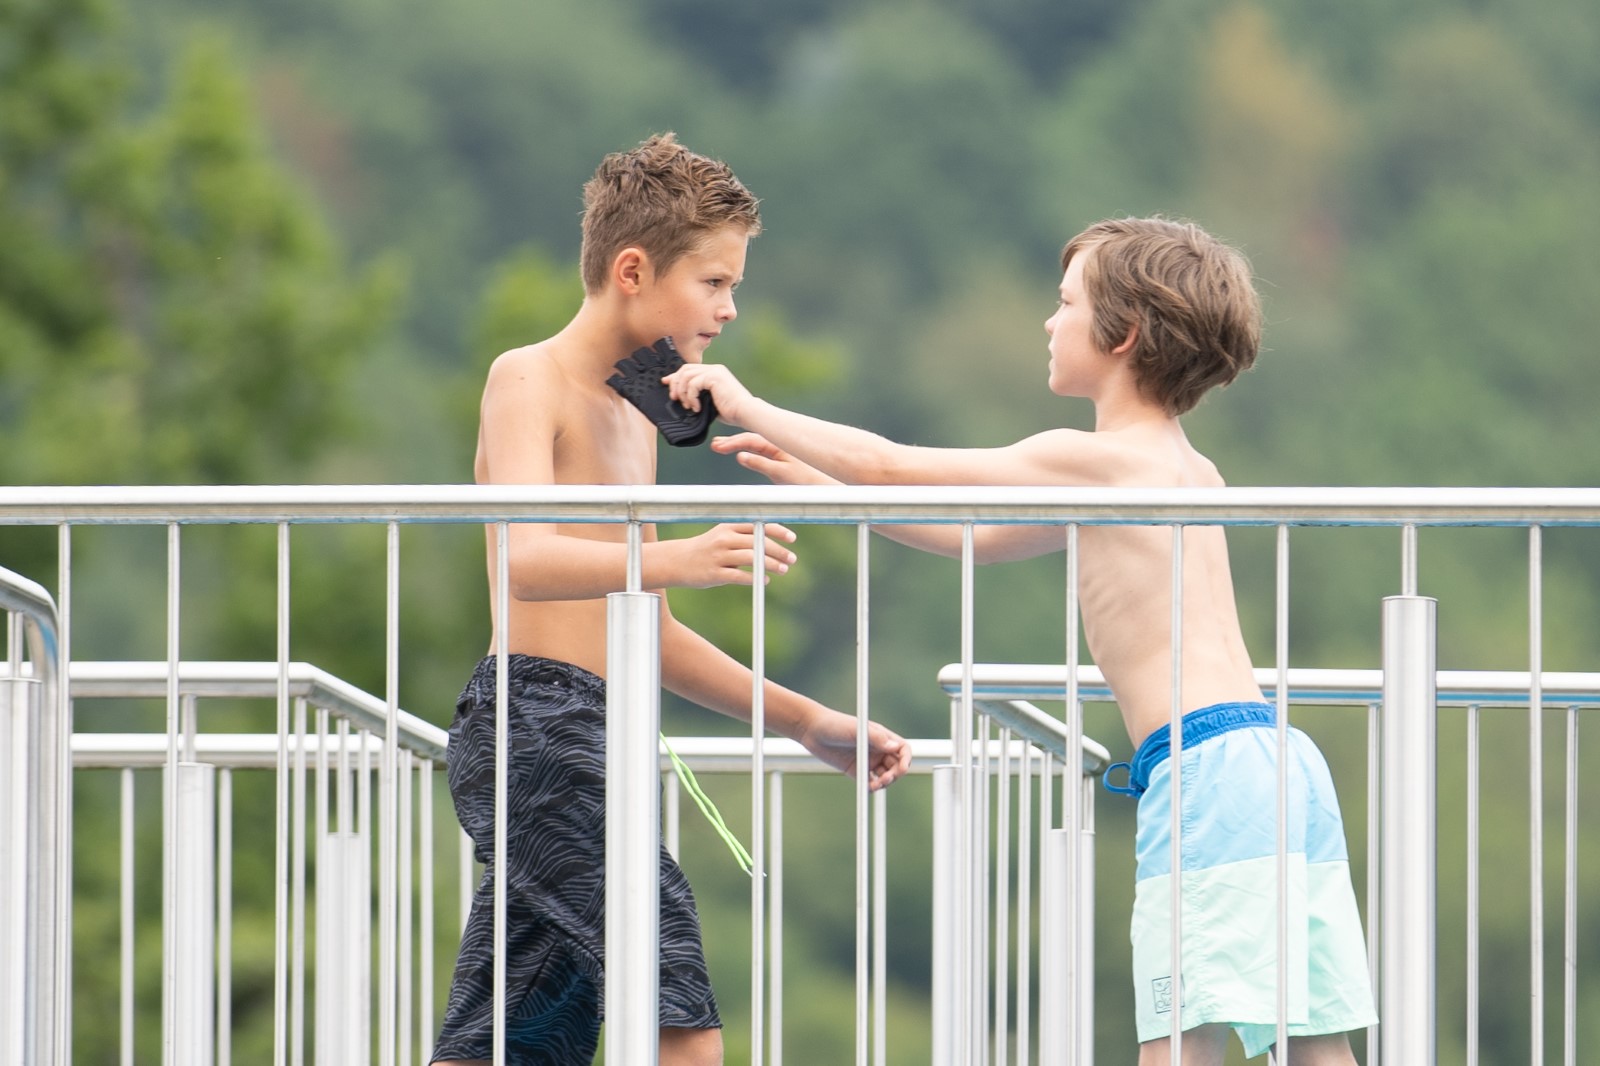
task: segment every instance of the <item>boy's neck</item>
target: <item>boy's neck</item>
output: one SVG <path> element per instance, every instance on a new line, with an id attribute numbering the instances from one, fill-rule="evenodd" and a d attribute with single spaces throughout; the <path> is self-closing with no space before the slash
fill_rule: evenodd
<path id="1" fill-rule="evenodd" d="M 1095 432 L 1117 432 L 1139 426 L 1179 426 L 1178 419 L 1167 414 L 1163 408 L 1144 397 L 1131 382 L 1116 383 L 1094 398 Z"/>
<path id="2" fill-rule="evenodd" d="M 557 336 L 559 357 L 572 371 L 586 378 L 591 377 L 602 382 L 613 373 L 615 362 L 626 357 L 638 345 L 626 329 L 617 308 L 603 296 L 587 295 L 575 316 Z"/>

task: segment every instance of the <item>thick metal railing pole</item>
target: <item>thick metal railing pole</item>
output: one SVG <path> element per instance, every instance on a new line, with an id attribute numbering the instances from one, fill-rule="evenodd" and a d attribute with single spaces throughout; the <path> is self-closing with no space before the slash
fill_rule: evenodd
<path id="1" fill-rule="evenodd" d="M 37 1012 L 39 990 L 29 972 L 35 967 L 44 931 L 31 925 L 30 911 L 38 900 L 37 866 L 29 861 L 37 845 L 32 841 L 37 806 L 30 795 L 36 775 L 30 764 L 30 725 L 36 722 L 40 684 L 17 677 L 14 672 L 0 688 L 0 879 L 0 989 L 0 1061 L 26 1061 Z"/>
<path id="2" fill-rule="evenodd" d="M 658 944 L 659 932 L 659 781 L 660 600 L 654 593 L 626 592 L 607 595 L 606 902 L 605 993 L 607 1013 L 605 1066 L 651 1066 L 658 1062 L 659 1008 Z"/>
<path id="3" fill-rule="evenodd" d="M 1079 845 L 1068 828 L 1046 829 L 1041 842 L 1041 855 L 1039 959 L 1040 963 L 1039 986 L 1040 998 L 1039 1049 L 1041 1066 L 1065 1066 L 1070 1062 L 1075 1034 L 1072 1029 L 1070 1001 L 1066 990 L 1078 961 L 1069 955 L 1071 909 L 1078 904 L 1074 889 L 1068 880 L 1075 850 Z M 1075 790 L 1076 786 L 1063 778 L 1063 790 Z M 1067 773 L 1075 769 L 1069 764 Z"/>
<path id="4" fill-rule="evenodd" d="M 1380 1041 L 1384 1063 L 1430 1063 L 1436 1061 L 1436 729 L 1437 709 L 1436 640 L 1436 600 L 1409 595 L 1385 598 L 1383 605 L 1382 898 Z"/>
<path id="5" fill-rule="evenodd" d="M 1081 777 L 1082 723 L 1082 705 L 1079 695 L 1079 581 L 1078 526 L 1072 525 L 1067 528 L 1065 625 L 1067 677 L 1063 712 L 1066 726 L 1065 771 L 1063 778 L 1063 827 L 1073 839 L 1081 832 L 1084 807 L 1083 790 L 1072 787 L 1074 776 Z M 1077 961 L 1082 958 L 1081 945 L 1092 925 L 1092 910 L 1087 923 L 1081 919 L 1082 910 L 1069 907 L 1063 913 L 1063 959 L 1069 960 L 1058 999 L 1040 999 L 1045 1010 L 1062 1013 L 1067 1033 L 1076 1033 L 1088 1022 L 1088 1016 L 1080 1014 L 1080 988 L 1092 983 L 1092 970 L 1084 971 Z M 1061 888 L 1074 900 L 1086 886 L 1078 850 L 1067 848 Z M 1093 1058 L 1069 1057 L 1067 1061 L 1076 1066 Z"/>
<path id="6" fill-rule="evenodd" d="M 206 763 L 182 762 L 167 772 L 177 774 L 178 820 L 182 830 L 175 843 L 175 908 L 181 919 L 174 928 L 174 1055 L 181 1066 L 203 1066 L 214 1061 L 216 1038 L 214 1026 L 215 984 L 215 884 L 214 824 L 216 767 Z"/>
<path id="7" fill-rule="evenodd" d="M 961 1039 L 960 1014 L 955 1005 L 956 980 L 960 956 L 956 924 L 959 867 L 957 839 L 963 820 L 960 808 L 960 768 L 954 765 L 936 766 L 932 772 L 933 805 L 932 934 L 932 1066 L 954 1066 Z"/>
<path id="8" fill-rule="evenodd" d="M 65 634 L 54 603 L 42 586 L 0 567 L 0 609 L 6 610 L 6 654 L 9 679 L 0 700 L 0 819 L 0 915 L 0 1039 L 0 1055 L 15 1054 L 18 1061 L 66 1066 L 70 1053 L 69 1021 L 71 837 L 70 701 L 66 699 L 59 640 Z M 24 650 L 34 672 L 32 681 L 22 681 L 20 671 Z"/>
<path id="9" fill-rule="evenodd" d="M 1075 766 L 1071 770 L 1079 775 L 1081 815 L 1079 835 L 1077 878 L 1074 889 L 1077 906 L 1076 956 L 1078 976 L 1074 1002 L 1077 1012 L 1073 1022 L 1075 1029 L 1078 1066 L 1089 1066 L 1093 1063 L 1095 1002 L 1094 960 L 1095 956 L 1094 921 L 1095 895 L 1094 890 L 1096 858 L 1095 803 L 1096 778 Z"/>

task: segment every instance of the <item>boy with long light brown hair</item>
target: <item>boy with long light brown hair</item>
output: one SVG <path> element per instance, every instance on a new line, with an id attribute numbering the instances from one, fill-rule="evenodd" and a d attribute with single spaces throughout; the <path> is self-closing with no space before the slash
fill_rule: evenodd
<path id="1" fill-rule="evenodd" d="M 1171 872 L 1172 528 L 1108 525 L 1081 528 L 1079 598 L 1089 650 L 1113 691 L 1136 752 L 1126 790 L 1140 796 L 1132 935 L 1140 1062 L 1168 1063 L 1172 1004 L 1181 1000 L 1184 1063 L 1221 1063 L 1229 1030 L 1236 1030 L 1252 1058 L 1275 1043 L 1277 1022 L 1276 713 L 1258 688 L 1240 628 L 1222 526 L 1183 527 L 1182 663 L 1184 856 L 1182 976 L 1175 993 L 1170 956 Z M 713 448 L 778 482 L 799 483 L 1221 487 L 1222 475 L 1189 441 L 1179 421 L 1210 389 L 1226 385 L 1254 363 L 1262 321 L 1249 266 L 1242 255 L 1193 224 L 1157 219 L 1104 220 L 1072 238 L 1062 253 L 1058 307 L 1048 320 L 1048 387 L 1058 395 L 1088 398 L 1096 408 L 1093 432 L 1053 429 L 1004 447 L 977 450 L 912 447 L 779 408 L 752 396 L 724 366 L 688 365 L 667 379 L 674 398 L 692 409 L 708 393 L 724 421 L 754 431 L 713 441 Z M 1346 1032 L 1372 1024 L 1375 1014 L 1338 804 L 1326 763 L 1308 736 L 1290 729 L 1288 1052 L 1296 1066 L 1354 1063 Z M 978 562 L 1023 559 L 1064 548 L 1061 527 L 977 526 L 973 542 Z M 883 526 L 880 533 L 927 550 L 960 557 L 960 528 Z"/>

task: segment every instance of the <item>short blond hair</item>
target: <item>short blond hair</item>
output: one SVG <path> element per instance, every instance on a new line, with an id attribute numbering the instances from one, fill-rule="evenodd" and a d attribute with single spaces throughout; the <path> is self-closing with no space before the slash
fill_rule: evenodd
<path id="1" fill-rule="evenodd" d="M 593 294 L 602 290 L 611 260 L 623 249 L 634 245 L 645 252 L 658 272 L 663 273 L 714 231 L 733 225 L 751 237 L 761 232 L 758 201 L 724 163 L 698 154 L 678 143 L 673 132 L 654 135 L 632 150 L 607 155 L 584 187 L 583 239 L 579 266 L 586 292 Z"/>
<path id="2" fill-rule="evenodd" d="M 1262 316 L 1250 266 L 1244 254 L 1192 223 L 1152 217 L 1102 220 L 1069 240 L 1060 257 L 1063 271 L 1076 255 L 1085 254 L 1084 285 L 1094 311 L 1092 334 L 1096 347 L 1109 352 L 1124 342 L 1135 326 L 1138 332 L 1129 356 L 1139 390 L 1173 417 L 1190 411 L 1211 388 L 1227 385 L 1255 362 L 1260 345 Z"/>

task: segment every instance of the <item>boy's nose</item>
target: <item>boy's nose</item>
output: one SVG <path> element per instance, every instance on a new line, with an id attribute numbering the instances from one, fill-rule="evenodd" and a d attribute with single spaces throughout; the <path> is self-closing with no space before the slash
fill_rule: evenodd
<path id="1" fill-rule="evenodd" d="M 720 321 L 731 322 L 737 318 L 737 310 L 733 299 L 730 297 L 719 311 L 718 317 Z"/>

